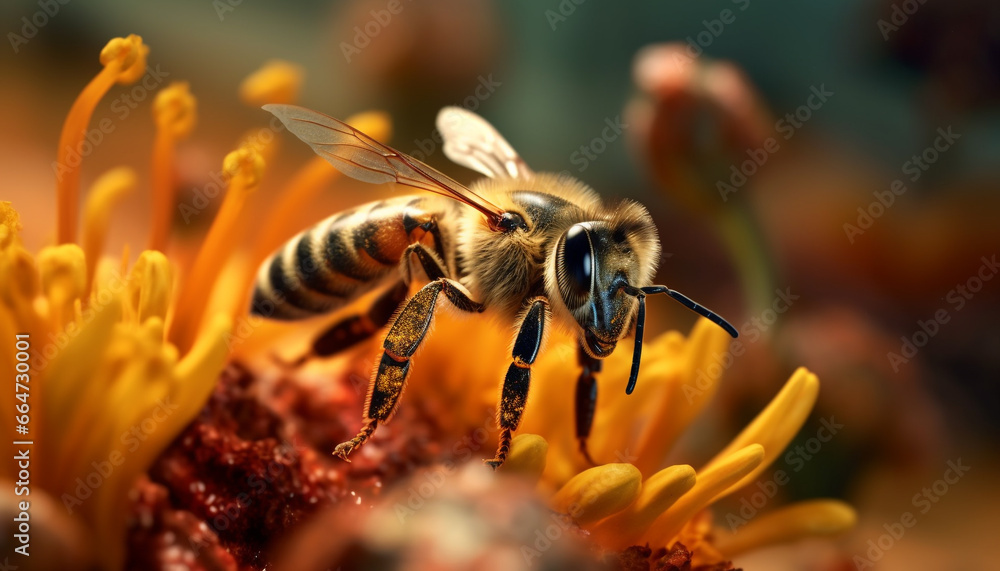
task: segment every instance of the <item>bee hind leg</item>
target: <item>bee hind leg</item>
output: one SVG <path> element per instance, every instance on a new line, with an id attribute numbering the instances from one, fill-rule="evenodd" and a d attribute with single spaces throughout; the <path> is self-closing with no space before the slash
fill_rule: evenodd
<path id="1" fill-rule="evenodd" d="M 379 331 L 391 320 L 392 316 L 406 298 L 410 283 L 417 279 L 418 271 L 422 272 L 428 282 L 448 276 L 440 255 L 421 243 L 414 243 L 407 247 L 402 258 L 401 268 L 403 276 L 401 280 L 386 289 L 372 304 L 366 311 L 349 315 L 331 325 L 313 341 L 309 351 L 291 361 L 278 361 L 285 368 L 294 369 L 303 365 L 311 359 L 328 357 L 350 348 L 367 339 Z"/>
<path id="2" fill-rule="evenodd" d="M 575 408 L 576 434 L 579 444 L 579 451 L 591 465 L 596 465 L 589 452 L 587 445 L 587 440 L 591 431 L 597 400 L 597 386 L 595 374 L 601 371 L 602 364 L 600 360 L 589 356 L 581 345 L 578 349 L 578 361 L 583 368 L 577 381 L 575 396 Z"/>
<path id="3" fill-rule="evenodd" d="M 408 287 L 402 280 L 384 290 L 366 311 L 349 315 L 334 323 L 314 340 L 309 352 L 293 362 L 293 366 L 300 365 L 309 359 L 328 357 L 352 347 L 375 334 L 389 322 L 393 314 L 406 298 Z"/>
<path id="4" fill-rule="evenodd" d="M 405 303 L 386 335 L 383 345 L 384 349 L 371 384 L 366 402 L 363 427 L 354 438 L 338 445 L 333 453 L 345 459 L 351 452 L 365 443 L 379 424 L 387 421 L 395 411 L 409 373 L 411 357 L 419 347 L 431 325 L 439 296 L 443 292 L 446 299 L 458 309 L 469 312 L 481 312 L 486 308 L 481 304 L 473 301 L 458 283 L 446 278 L 440 278 L 424 286 Z"/>
<path id="5" fill-rule="evenodd" d="M 531 366 L 534 362 L 540 349 L 548 316 L 548 301 L 544 298 L 539 297 L 531 300 L 527 310 L 524 314 L 513 346 L 512 355 L 513 359 L 507 371 L 501 393 L 501 400 L 497 416 L 498 424 L 501 430 L 500 440 L 494 458 L 484 462 L 495 470 L 505 462 L 509 453 L 512 432 L 518 428 L 525 406 L 530 384 Z"/>

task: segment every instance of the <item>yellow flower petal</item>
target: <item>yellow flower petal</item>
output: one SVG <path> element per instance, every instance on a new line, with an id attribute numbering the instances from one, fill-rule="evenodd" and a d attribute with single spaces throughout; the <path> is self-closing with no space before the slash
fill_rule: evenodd
<path id="1" fill-rule="evenodd" d="M 696 484 L 653 523 L 651 528 L 644 536 L 644 540 L 658 546 L 669 545 L 671 540 L 692 517 L 710 504 L 720 492 L 727 489 L 761 464 L 765 454 L 764 448 L 758 444 L 754 444 L 727 455 L 711 466 L 698 471 Z"/>
<path id="2" fill-rule="evenodd" d="M 500 470 L 505 473 L 516 473 L 537 480 L 545 470 L 548 442 L 540 436 L 533 434 L 519 434 L 512 439 L 509 455 Z"/>
<path id="3" fill-rule="evenodd" d="M 51 436 L 48 444 L 52 449 L 47 457 L 59 460 L 60 465 L 67 465 L 72 462 L 76 450 L 70 440 L 88 428 L 82 420 L 77 428 L 73 421 L 83 412 L 96 410 L 104 392 L 104 383 L 95 381 L 102 356 L 110 343 L 116 325 L 122 316 L 120 298 L 92 312 L 89 320 L 85 320 L 78 329 L 59 331 L 52 348 L 56 353 L 50 357 L 43 351 L 46 361 L 44 371 L 47 384 L 44 428 Z M 66 475 L 66 470 L 53 466 L 45 474 L 55 480 Z"/>
<path id="4" fill-rule="evenodd" d="M 801 427 L 815 403 L 819 388 L 819 382 L 817 377 L 804 368 L 799 368 L 764 410 L 721 452 L 705 466 L 706 470 L 734 451 L 754 443 L 762 445 L 767 453 L 761 465 L 727 490 L 720 491 L 716 499 L 733 492 L 753 481 L 781 454 Z"/>
<path id="5" fill-rule="evenodd" d="M 673 375 L 659 399 L 659 406 L 645 425 L 635 447 L 638 458 L 636 464 L 644 474 L 651 474 L 659 469 L 676 440 L 710 400 L 716 390 L 719 378 L 724 371 L 720 366 L 711 366 L 727 348 L 730 338 L 720 327 L 701 317 L 692 331 L 678 375 Z"/>
<path id="6" fill-rule="evenodd" d="M 199 336 L 197 342 L 176 367 L 177 389 L 176 401 L 179 405 L 177 412 L 171 417 L 171 421 L 178 430 L 189 423 L 204 405 L 212 391 L 223 368 L 228 352 L 226 338 L 232 327 L 231 321 L 226 316 L 216 316 L 208 323 L 203 334 Z"/>
<path id="7" fill-rule="evenodd" d="M 716 529 L 716 547 L 729 558 L 751 550 L 777 544 L 795 541 L 802 538 L 813 536 L 826 536 L 840 534 L 854 527 L 857 520 L 857 514 L 853 508 L 838 500 L 819 499 L 796 503 L 759 516 L 733 533 Z"/>
<path id="8" fill-rule="evenodd" d="M 662 470 L 643 482 L 641 492 L 635 502 L 625 509 L 600 522 L 591 530 L 597 540 L 604 545 L 617 549 L 623 549 L 636 543 L 649 528 L 655 520 L 695 485 L 697 479 L 694 469 L 688 465 L 675 465 Z"/>
<path id="9" fill-rule="evenodd" d="M 628 507 L 638 497 L 641 486 L 641 472 L 629 463 L 614 463 L 594 467 L 578 474 L 563 486 L 551 500 L 552 507 L 557 511 L 568 514 L 581 525 L 592 523 Z"/>

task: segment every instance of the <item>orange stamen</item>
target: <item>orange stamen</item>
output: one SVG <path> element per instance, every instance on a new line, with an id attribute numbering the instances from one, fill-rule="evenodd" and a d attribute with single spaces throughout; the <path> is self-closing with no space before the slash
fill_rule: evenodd
<path id="1" fill-rule="evenodd" d="M 195 125 L 196 117 L 196 99 L 189 93 L 187 82 L 176 82 L 157 93 L 153 106 L 153 111 L 157 129 L 154 143 L 151 170 L 151 183 L 153 194 L 149 250 L 164 251 L 167 244 L 174 206 L 175 190 L 175 177 L 174 168 L 176 143 L 188 135 Z"/>
<path id="2" fill-rule="evenodd" d="M 145 69 L 148 47 L 143 44 L 141 37 L 133 34 L 125 38 L 113 38 L 101 51 L 100 60 L 104 68 L 82 91 L 73 104 L 64 123 L 57 152 L 57 161 L 53 165 L 57 179 L 58 215 L 58 243 L 70 243 L 76 240 L 80 166 L 82 162 L 82 155 L 86 149 L 84 142 L 86 130 L 96 105 L 115 82 L 130 83 L 141 77 L 141 71 Z"/>
<path id="3" fill-rule="evenodd" d="M 135 173 L 127 167 L 119 167 L 104 174 L 93 184 L 87 198 L 84 210 L 82 245 L 86 261 L 86 288 L 83 299 L 87 300 L 93 290 L 97 265 L 103 249 L 111 216 L 111 210 L 120 199 L 134 187 L 136 180 Z"/>
<path id="4" fill-rule="evenodd" d="M 231 177 L 227 194 L 189 273 L 178 300 L 170 333 L 171 340 L 184 354 L 194 343 L 211 291 L 229 255 L 234 249 L 239 218 L 249 193 L 256 189 L 263 172 L 264 162 L 254 150 L 242 147 L 226 156 L 222 169 Z"/>

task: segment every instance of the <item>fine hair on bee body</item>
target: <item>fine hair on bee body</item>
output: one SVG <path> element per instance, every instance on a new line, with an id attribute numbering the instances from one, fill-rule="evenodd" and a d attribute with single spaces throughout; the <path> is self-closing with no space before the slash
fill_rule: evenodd
<path id="1" fill-rule="evenodd" d="M 542 349 L 547 329 L 555 324 L 576 334 L 579 372 L 574 399 L 577 436 L 581 454 L 592 462 L 586 444 L 593 421 L 601 362 L 634 330 L 632 366 L 625 392 L 631 393 L 639 377 L 646 296 L 663 293 L 716 323 L 736 338 L 737 331 L 718 315 L 666 286 L 650 285 L 659 261 L 660 245 L 653 219 L 643 205 L 627 200 L 608 207 L 591 187 L 569 176 L 533 172 L 489 122 L 466 110 L 449 106 L 439 113 L 437 123 L 443 137 L 445 154 L 456 163 L 487 175 L 468 187 L 421 162 L 380 143 L 344 123 L 315 111 L 291 105 L 268 105 L 263 108 L 278 117 L 289 130 L 346 175 L 368 183 L 392 182 L 427 192 L 383 200 L 338 213 L 293 238 L 260 267 L 250 311 L 273 318 L 299 319 L 344 308 L 367 292 L 378 291 L 372 304 L 337 321 L 313 343 L 313 355 L 334 354 L 388 326 L 382 353 L 375 364 L 359 434 L 336 447 L 333 453 L 346 460 L 395 410 L 409 374 L 412 357 L 428 333 L 439 305 L 449 304 L 461 313 L 477 314 L 489 310 L 497 319 L 514 324 L 510 364 L 503 377 L 497 419 L 501 436 L 495 456 L 486 462 L 496 469 L 507 459 L 512 435 L 520 423 L 531 381 L 531 368 Z M 410 286 L 421 286 L 410 296 Z"/>

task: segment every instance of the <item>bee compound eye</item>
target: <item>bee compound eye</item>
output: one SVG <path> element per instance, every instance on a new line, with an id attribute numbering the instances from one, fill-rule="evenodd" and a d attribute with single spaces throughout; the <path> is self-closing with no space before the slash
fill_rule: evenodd
<path id="1" fill-rule="evenodd" d="M 594 269 L 593 248 L 587 227 L 577 223 L 566 232 L 562 257 L 567 284 L 574 294 L 582 296 L 590 293 Z"/>
<path id="2" fill-rule="evenodd" d="M 527 231 L 527 225 L 523 217 L 519 213 L 508 211 L 502 214 L 499 224 L 500 229 L 505 232 L 511 232 L 517 229 Z"/>

